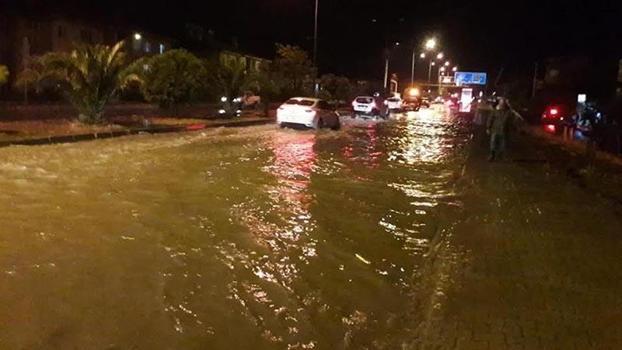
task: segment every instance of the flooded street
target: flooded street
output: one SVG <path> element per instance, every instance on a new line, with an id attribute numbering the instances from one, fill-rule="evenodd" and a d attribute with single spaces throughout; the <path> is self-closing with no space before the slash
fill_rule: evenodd
<path id="1" fill-rule="evenodd" d="M 564 239 L 573 224 L 561 222 L 560 217 L 576 217 L 573 210 L 558 207 L 541 192 L 524 193 L 516 182 L 514 165 L 500 164 L 502 178 L 482 177 L 463 194 L 456 184 L 467 160 L 471 134 L 466 126 L 438 111 L 426 110 L 384 123 L 366 122 L 347 123 L 339 132 L 282 130 L 273 125 L 197 133 L 134 137 L 54 146 L 5 148 L 0 151 L 0 349 L 382 349 L 417 348 L 417 336 L 438 340 L 436 348 L 451 348 L 465 336 L 474 350 L 493 341 L 475 336 L 481 326 L 504 345 L 493 331 L 495 310 L 511 310 L 501 316 L 501 331 L 509 319 L 520 323 L 530 312 L 528 305 L 543 310 L 557 310 L 546 299 L 559 291 L 553 281 L 565 275 L 565 286 L 588 290 L 590 282 L 600 283 L 601 273 L 581 286 L 560 267 L 574 260 L 583 278 L 592 274 L 581 253 L 556 259 L 550 253 L 558 242 L 567 254 L 585 243 L 578 235 L 571 242 Z M 620 241 L 614 234 L 621 221 L 612 212 L 596 211 L 606 205 L 595 203 L 592 215 L 597 220 L 608 220 L 609 226 L 592 233 L 606 237 L 606 248 L 585 247 L 613 268 L 621 264 L 615 258 Z M 525 240 L 518 253 L 491 232 L 524 233 L 525 215 L 534 235 Z M 599 287 L 609 305 L 621 302 L 615 291 L 619 284 L 620 271 Z M 590 196 L 559 182 L 548 189 L 561 189 L 562 199 L 575 198 L 576 202 Z M 532 297 L 526 305 L 494 296 L 524 285 L 516 290 Z M 570 315 L 560 315 L 565 329 L 573 329 L 572 317 L 582 317 L 589 324 L 589 312 L 577 306 Z M 519 276 L 529 282 L 517 283 L 512 274 L 523 269 L 532 273 Z M 506 218 L 494 210 L 518 204 Z M 525 175 L 519 180 L 536 185 L 542 178 Z M 528 289 L 541 277 L 550 288 Z M 567 294 L 569 303 L 583 304 L 579 295 Z M 439 232 L 463 238 L 438 241 Z M 498 187 L 508 189 L 508 198 L 493 193 Z M 495 284 L 487 283 L 500 275 L 507 279 Z M 616 324 L 619 314 L 604 317 Z M 530 266 L 531 258 L 547 268 Z M 466 305 L 484 306 L 474 313 Z M 469 290 L 468 298 L 461 297 L 460 290 Z M 515 256 L 519 264 L 503 260 Z M 430 262 L 430 251 L 440 258 Z M 489 166 L 481 163 L 470 172 Z M 542 326 L 555 318 L 542 319 Z"/>
<path id="2" fill-rule="evenodd" d="M 151 349 L 231 349 L 316 348 L 373 346 L 391 348 L 403 340 L 395 336 L 407 316 L 418 267 L 438 225 L 432 211 L 440 204 L 455 201 L 451 179 L 464 157 L 460 147 L 469 136 L 440 113 L 427 111 L 388 123 L 362 122 L 347 126 L 338 132 L 281 130 L 272 125 L 232 131 L 221 130 L 200 134 L 148 136 L 44 147 L 18 147 L 0 150 L 0 220 L 2 227 L 0 238 L 0 341 L 2 348 Z"/>

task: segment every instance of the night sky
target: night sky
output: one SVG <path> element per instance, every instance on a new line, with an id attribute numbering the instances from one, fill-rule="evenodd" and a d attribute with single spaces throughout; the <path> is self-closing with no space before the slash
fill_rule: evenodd
<path id="1" fill-rule="evenodd" d="M 410 53 L 415 42 L 419 47 L 426 36 L 435 35 L 440 41 L 444 52 L 463 69 L 496 72 L 502 67 L 513 72 L 529 71 L 535 61 L 546 57 L 575 54 L 613 58 L 622 56 L 622 1 L 531 1 L 460 1 L 438 0 L 420 1 L 320 0 L 320 40 L 319 63 L 322 72 L 333 72 L 359 78 L 377 78 L 382 75 L 384 46 L 390 42 L 400 41 L 402 45 L 393 55 L 393 69 L 403 75 L 408 74 Z M 193 23 L 215 31 L 218 39 L 229 43 L 232 37 L 237 37 L 241 47 L 253 53 L 269 57 L 273 55 L 275 42 L 297 44 L 311 51 L 312 45 L 314 0 L 232 0 L 227 2 L 210 0 L 143 1 L 119 0 L 57 0 L 53 1 L 21 0 L 0 0 L 4 10 L 17 9 L 22 12 L 35 14 L 58 13 L 101 21 L 113 21 L 142 27 L 147 30 L 182 38 L 186 23 Z M 421 66 L 418 76 L 425 75 Z"/>

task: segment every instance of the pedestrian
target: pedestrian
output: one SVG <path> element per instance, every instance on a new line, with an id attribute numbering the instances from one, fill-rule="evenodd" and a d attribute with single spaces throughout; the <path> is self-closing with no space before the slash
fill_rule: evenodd
<path id="1" fill-rule="evenodd" d="M 499 160 L 504 155 L 509 132 L 511 127 L 516 120 L 523 120 L 523 118 L 515 111 L 511 107 L 508 100 L 505 98 L 500 98 L 496 108 L 491 114 L 488 119 L 486 125 L 487 134 L 490 136 L 490 148 L 489 161 Z"/>
<path id="2" fill-rule="evenodd" d="M 583 112 L 583 105 L 578 105 L 576 109 L 576 114 L 567 117 L 563 119 L 562 123 L 563 129 L 563 137 L 564 141 L 570 141 L 574 140 L 574 137 L 577 125 L 577 121 L 580 120 Z"/>

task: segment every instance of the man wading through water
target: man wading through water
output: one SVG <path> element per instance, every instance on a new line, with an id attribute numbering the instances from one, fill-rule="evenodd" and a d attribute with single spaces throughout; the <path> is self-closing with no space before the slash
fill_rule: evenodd
<path id="1" fill-rule="evenodd" d="M 496 108 L 488 119 L 486 124 L 487 130 L 487 134 L 490 135 L 490 150 L 489 161 L 499 160 L 504 154 L 509 132 L 513 122 L 516 120 L 522 121 L 523 119 L 516 111 L 512 110 L 507 99 L 501 97 Z"/>

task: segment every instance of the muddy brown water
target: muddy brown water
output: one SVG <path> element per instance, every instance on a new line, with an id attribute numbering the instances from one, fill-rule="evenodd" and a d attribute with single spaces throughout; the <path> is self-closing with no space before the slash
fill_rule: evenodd
<path id="1" fill-rule="evenodd" d="M 428 110 L 385 123 L 348 121 L 340 132 L 280 130 L 273 125 L 198 133 L 132 137 L 63 145 L 0 149 L 0 347 L 7 349 L 278 349 L 395 348 L 407 340 L 406 324 L 417 325 L 417 315 L 409 312 L 421 260 L 435 234 L 437 206 L 456 200 L 451 179 L 463 160 L 468 135 L 448 116 Z"/>

